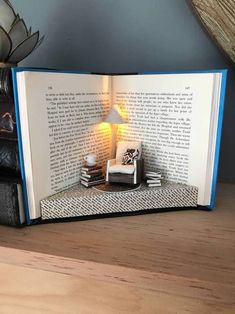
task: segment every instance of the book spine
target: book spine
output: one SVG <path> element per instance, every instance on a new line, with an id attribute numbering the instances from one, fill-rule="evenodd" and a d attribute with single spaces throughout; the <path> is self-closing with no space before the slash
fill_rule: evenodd
<path id="1" fill-rule="evenodd" d="M 0 138 L 4 138 L 10 140 L 17 140 L 16 123 L 15 117 L 14 100 L 13 93 L 12 80 L 11 69 L 9 68 L 3 68 L 1 69 L 0 70 Z"/>
<path id="2" fill-rule="evenodd" d="M 104 183 L 106 181 L 103 179 L 101 180 L 100 180 L 92 182 L 88 182 L 81 180 L 81 182 L 80 183 L 85 186 L 88 187 L 94 186 L 100 184 Z"/>
<path id="3" fill-rule="evenodd" d="M 88 174 L 85 172 L 81 172 L 81 176 L 85 178 L 96 178 L 102 175 L 102 171 L 97 171 L 99 172 L 96 172 L 92 174 Z"/>
<path id="4" fill-rule="evenodd" d="M 161 183 L 157 184 L 158 183 L 154 183 L 152 184 L 148 184 L 149 187 L 157 187 L 161 186 Z"/>
<path id="5" fill-rule="evenodd" d="M 0 175 L 8 176 L 20 176 L 19 162 L 18 153 L 18 143 L 15 141 L 4 139 L 0 139 Z"/>
<path id="6" fill-rule="evenodd" d="M 164 178 L 160 175 L 146 175 L 147 178 L 152 179 L 159 179 Z"/>
<path id="7" fill-rule="evenodd" d="M 154 183 L 152 184 L 157 183 L 161 183 L 161 181 L 159 180 L 147 180 L 146 182 L 149 184 Z"/>
<path id="8" fill-rule="evenodd" d="M 102 167 L 100 166 L 95 166 L 93 167 L 83 167 L 82 166 L 81 171 L 88 172 L 101 171 L 102 169 Z"/>
<path id="9" fill-rule="evenodd" d="M 0 70 L 0 224 L 15 226 L 21 226 L 24 221 L 24 207 L 22 199 L 22 191 L 20 181 L 20 171 L 19 160 L 18 143 L 14 103 L 14 102 L 11 68 L 5 68 Z"/>
<path id="10" fill-rule="evenodd" d="M 22 199 L 22 195 L 19 195 L 20 191 L 19 187 L 19 183 L 3 181 L 4 182 L 0 182 L 0 224 L 12 226 L 17 227 L 17 226 L 21 226 L 24 221 L 24 220 L 20 214 L 20 209 L 21 205 L 20 203 L 20 199 Z"/>
<path id="11" fill-rule="evenodd" d="M 81 176 L 81 180 L 88 182 L 95 182 L 101 180 L 105 179 L 104 178 L 104 176 L 99 176 L 92 178 L 88 178 Z"/>

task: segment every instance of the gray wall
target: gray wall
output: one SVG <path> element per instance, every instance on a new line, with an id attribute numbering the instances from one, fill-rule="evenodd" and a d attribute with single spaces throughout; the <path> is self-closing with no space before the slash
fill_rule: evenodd
<path id="1" fill-rule="evenodd" d="M 26 66 L 84 70 L 96 72 L 132 72 L 155 71 L 198 70 L 220 68 L 229 68 L 229 74 L 221 149 L 219 179 L 225 181 L 235 181 L 235 169 L 234 165 L 235 159 L 235 87 L 235 71 L 201 28 L 185 0 L 39 0 L 11 0 L 14 7 L 25 19 L 27 25 L 32 25 L 34 30 L 39 29 L 46 37 L 43 45 L 23 62 L 20 66 Z"/>

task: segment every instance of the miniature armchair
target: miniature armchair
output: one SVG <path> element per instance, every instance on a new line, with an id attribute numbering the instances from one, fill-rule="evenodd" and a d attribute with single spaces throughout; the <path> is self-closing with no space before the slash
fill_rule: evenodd
<path id="1" fill-rule="evenodd" d="M 144 173 L 144 162 L 141 158 L 141 152 L 142 154 L 141 146 L 141 142 L 132 142 L 122 141 L 117 143 L 116 158 L 114 159 L 108 160 L 107 163 L 106 177 L 106 181 L 110 183 L 119 183 L 135 185 L 141 183 Z"/>

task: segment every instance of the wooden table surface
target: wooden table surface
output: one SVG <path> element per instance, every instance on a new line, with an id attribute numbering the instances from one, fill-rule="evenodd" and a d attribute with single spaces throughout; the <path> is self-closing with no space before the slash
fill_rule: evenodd
<path id="1" fill-rule="evenodd" d="M 0 226 L 0 313 L 25 313 L 86 313 L 146 313 L 235 313 L 235 184 L 218 184 L 217 203 L 214 211 L 189 210 L 128 217 L 112 218 L 86 221 L 40 225 L 19 229 Z"/>

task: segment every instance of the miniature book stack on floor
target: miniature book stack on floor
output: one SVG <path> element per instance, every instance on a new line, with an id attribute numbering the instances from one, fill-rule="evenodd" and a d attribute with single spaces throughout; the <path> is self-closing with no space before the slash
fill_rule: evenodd
<path id="1" fill-rule="evenodd" d="M 161 186 L 161 180 L 163 179 L 162 175 L 160 171 L 154 171 L 156 172 L 150 171 L 145 173 L 146 182 L 148 187 L 156 187 Z"/>
<path id="2" fill-rule="evenodd" d="M 89 187 L 104 183 L 105 181 L 104 174 L 103 176 L 102 166 L 94 165 L 96 166 L 86 166 L 81 169 L 81 172 L 80 183 L 86 187 Z"/>

